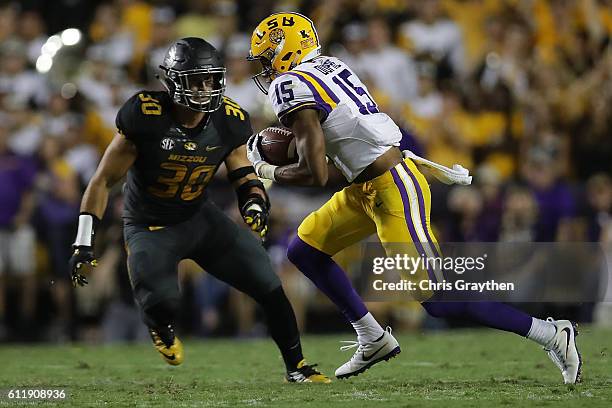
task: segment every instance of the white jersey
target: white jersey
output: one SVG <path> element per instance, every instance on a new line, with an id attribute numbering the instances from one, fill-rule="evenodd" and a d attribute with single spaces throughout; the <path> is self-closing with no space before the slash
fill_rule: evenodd
<path id="1" fill-rule="evenodd" d="M 368 92 L 366 87 L 346 64 L 336 58 L 321 56 L 297 66 L 292 70 L 279 76 L 271 83 L 268 94 L 275 112 L 281 123 L 287 126 L 285 121 L 287 114 L 306 108 L 317 109 L 321 114 L 321 124 L 325 139 L 326 154 L 343 174 L 349 182 L 353 181 L 363 170 L 392 146 L 399 146 L 401 135 L 399 128 L 387 114 L 379 112 L 376 104 Z"/>

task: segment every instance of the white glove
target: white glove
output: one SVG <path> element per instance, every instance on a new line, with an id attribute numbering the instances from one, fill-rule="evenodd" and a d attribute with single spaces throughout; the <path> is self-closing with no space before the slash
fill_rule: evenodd
<path id="1" fill-rule="evenodd" d="M 267 163 L 263 158 L 259 149 L 261 135 L 257 133 L 252 135 L 247 142 L 246 149 L 247 147 L 247 158 L 252 164 L 258 177 L 269 180 L 276 181 L 275 179 L 274 172 L 277 166 Z"/>
<path id="2" fill-rule="evenodd" d="M 258 146 L 260 141 L 260 137 L 259 132 L 251 136 L 248 140 L 246 145 L 247 151 L 247 158 L 256 169 L 258 164 L 264 161 L 259 151 Z"/>
<path id="3" fill-rule="evenodd" d="M 428 168 L 434 177 L 443 183 L 449 185 L 453 184 L 470 185 L 472 181 L 472 176 L 469 175 L 469 170 L 458 164 L 454 164 L 452 169 L 418 156 L 409 150 L 404 150 L 403 153 L 404 158 L 408 158 L 423 166 Z"/>

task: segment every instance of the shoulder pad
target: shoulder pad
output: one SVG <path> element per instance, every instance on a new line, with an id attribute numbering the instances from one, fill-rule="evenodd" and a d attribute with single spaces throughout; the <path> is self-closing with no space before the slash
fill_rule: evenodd
<path id="1" fill-rule="evenodd" d="M 240 121 L 248 120 L 248 113 L 236 102 L 230 98 L 224 95 L 222 104 L 221 109 L 225 115 L 231 119 L 235 118 Z"/>
<path id="2" fill-rule="evenodd" d="M 159 120 L 165 112 L 167 108 L 167 94 L 163 92 L 140 91 L 127 100 L 120 109 L 116 117 L 116 125 L 120 133 L 129 138 L 134 138 L 145 128 L 151 126 L 150 120 Z"/>
<path id="3" fill-rule="evenodd" d="M 253 133 L 249 115 L 247 111 L 242 108 L 238 103 L 228 97 L 224 97 L 222 105 L 219 110 L 218 116 L 225 124 L 225 132 L 230 133 L 226 135 L 222 135 L 224 139 L 228 140 L 231 148 L 233 149 L 245 143 Z"/>
<path id="4" fill-rule="evenodd" d="M 271 85 L 268 96 L 274 111 L 279 120 L 283 125 L 288 126 L 286 119 L 288 115 L 302 109 L 314 109 L 320 111 L 321 122 L 323 122 L 331 111 L 337 105 L 338 99 L 329 93 L 312 74 L 305 72 L 293 70 L 286 73 L 274 79 Z"/>

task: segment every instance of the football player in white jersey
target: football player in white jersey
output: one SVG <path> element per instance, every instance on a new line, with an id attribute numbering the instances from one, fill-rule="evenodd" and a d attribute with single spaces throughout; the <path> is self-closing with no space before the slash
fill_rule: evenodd
<path id="1" fill-rule="evenodd" d="M 320 45 L 314 25 L 310 19 L 298 13 L 276 13 L 266 18 L 257 26 L 252 35 L 249 60 L 260 62 L 264 70 L 253 78 L 259 88 L 268 95 L 277 116 L 283 125 L 291 128 L 296 140 L 299 163 L 277 167 L 264 161 L 259 151 L 259 134 L 253 135 L 247 144 L 248 155 L 259 177 L 282 183 L 295 185 L 324 186 L 328 178 L 326 156 L 351 184 L 337 193 L 319 209 L 308 216 L 299 227 L 297 237 L 289 244 L 288 257 L 316 286 L 330 298 L 352 324 L 357 334 L 357 342 L 345 348 L 358 347 L 351 359 L 336 370 L 336 377 L 344 378 L 359 374 L 378 362 L 392 358 L 400 352 L 400 346 L 389 330 L 384 330 L 370 313 L 344 273 L 331 257 L 339 251 L 376 232 L 389 257 L 406 254 L 413 256 L 441 257 L 440 249 L 430 226 L 431 197 L 428 183 L 410 157 L 426 161 L 410 154 L 405 158 L 399 148 L 401 131 L 388 115 L 381 113 L 365 86 L 353 72 L 339 59 L 320 55 Z M 469 319 L 482 325 L 516 333 L 541 344 L 561 371 L 566 384 L 580 381 L 581 360 L 577 349 L 575 324 L 566 320 L 539 320 L 503 303 L 486 301 L 474 302 L 447 302 L 436 299 L 432 291 L 423 291 L 416 296 L 429 314 L 436 317 Z M 439 270 L 424 268 L 407 277 L 416 283 L 428 280 L 435 284 L 444 278 Z"/>

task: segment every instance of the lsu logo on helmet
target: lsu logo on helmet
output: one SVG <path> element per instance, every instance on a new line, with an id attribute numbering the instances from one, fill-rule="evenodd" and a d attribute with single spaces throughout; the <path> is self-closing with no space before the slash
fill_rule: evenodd
<path id="1" fill-rule="evenodd" d="M 276 75 L 289 71 L 299 64 L 312 59 L 319 55 L 321 49 L 317 33 L 313 22 L 302 14 L 291 12 L 273 14 L 261 21 L 255 29 L 252 35 L 248 60 L 261 62 L 263 68 L 261 72 L 253 77 L 258 87 L 267 95 L 267 85 Z"/>

